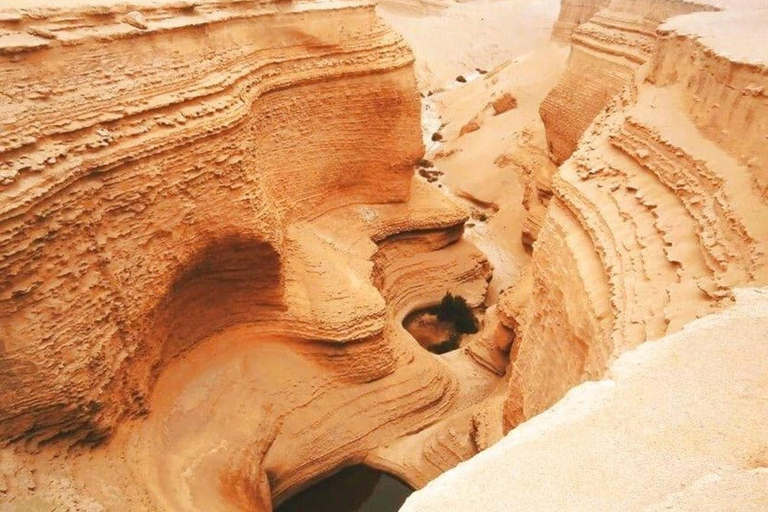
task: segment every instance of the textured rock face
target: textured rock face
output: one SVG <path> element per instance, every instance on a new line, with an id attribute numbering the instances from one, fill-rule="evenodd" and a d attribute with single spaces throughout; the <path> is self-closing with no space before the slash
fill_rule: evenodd
<path id="1" fill-rule="evenodd" d="M 120 4 L 68 2 L 59 8 L 41 7 L 36 0 L 26 0 L 20 8 L 2 10 L 2 135 L 0 139 L 0 340 L 0 503 L 23 509 L 106 510 L 267 510 L 305 485 L 345 465 L 359 462 L 396 439 L 444 423 L 470 425 L 466 410 L 499 386 L 506 353 L 489 348 L 495 367 L 467 347 L 444 359 L 424 351 L 400 324 L 411 310 L 438 302 L 447 289 L 464 296 L 474 308 L 484 301 L 491 270 L 482 252 L 461 237 L 468 212 L 439 191 L 413 178 L 413 165 L 423 153 L 412 54 L 400 37 L 379 21 L 371 4 L 354 2 L 144 2 L 138 11 Z M 375 455 L 376 465 L 403 468 L 401 477 L 412 482 L 439 471 L 425 461 L 433 449 L 417 444 Z M 462 447 L 463 459 L 475 454 L 481 445 Z"/>
<path id="2" fill-rule="evenodd" d="M 553 38 L 564 42 L 568 42 L 574 29 L 591 18 L 595 13 L 609 4 L 611 0 L 562 0 L 560 3 L 560 10 L 558 18 L 554 25 L 552 33 Z"/>
<path id="3" fill-rule="evenodd" d="M 4 75 L 1 202 L 2 264 L 0 387 L 0 433 L 3 439 L 46 438 L 66 432 L 88 440 L 102 436 L 122 414 L 142 411 L 155 368 L 204 336 L 234 323 L 261 322 L 267 331 L 338 340 L 361 338 L 381 330 L 381 306 L 372 299 L 341 315 L 330 306 L 302 308 L 296 295 L 302 274 L 313 271 L 287 259 L 303 249 L 287 226 L 348 204 L 405 200 L 409 194 L 413 161 L 420 155 L 419 106 L 414 90 L 410 54 L 400 39 L 377 20 L 371 6 L 298 4 L 290 9 L 248 1 L 146 8 L 146 30 L 122 22 L 120 9 L 94 17 L 93 9 L 7 11 L 9 33 L 2 37 Z M 309 305 L 323 297 L 320 291 L 304 298 Z M 33 36 L 43 28 L 56 37 Z M 340 18 L 349 31 L 337 31 Z"/>
<path id="4" fill-rule="evenodd" d="M 732 9 L 672 0 L 565 2 L 554 35 L 572 48 L 552 43 L 487 71 L 467 64 L 493 58 L 494 44 L 449 56 L 422 87 L 457 65 L 473 70 L 424 103 L 444 115 L 423 135 L 433 143 L 424 158 L 412 53 L 365 2 L 143 1 L 137 5 L 69 0 L 57 9 L 40 0 L 23 0 L 20 8 L 0 10 L 0 123 L 0 495 L 0 504 L 23 510 L 264 510 L 344 465 L 364 463 L 390 472 L 418 487 L 497 442 L 507 430 L 548 409 L 576 385 L 627 368 L 611 363 L 646 340 L 667 336 L 665 356 L 625 358 L 644 370 L 612 383 L 582 386 L 573 394 L 587 404 L 577 414 L 601 407 L 599 390 L 620 383 L 604 422 L 584 423 L 584 431 L 624 433 L 612 442 L 655 449 L 657 440 L 625 423 L 637 404 L 644 406 L 666 385 L 675 386 L 661 409 L 638 407 L 639 417 L 696 419 L 711 429 L 676 438 L 682 448 L 659 487 L 616 485 L 605 499 L 590 494 L 590 509 L 677 506 L 692 508 L 723 491 L 760 487 L 764 462 L 760 399 L 734 405 L 742 390 L 725 385 L 729 375 L 760 391 L 759 358 L 765 314 L 757 291 L 728 318 L 752 323 L 745 342 L 726 348 L 721 340 L 736 324 L 696 332 L 708 337 L 689 369 L 674 333 L 689 322 L 733 303 L 733 287 L 768 283 L 768 113 L 765 45 L 766 10 L 745 0 Z M 425 352 L 401 325 L 409 313 L 436 303 L 449 290 L 480 311 L 481 329 L 443 358 Z M 447 52 L 418 29 L 419 16 L 440 12 L 429 23 L 461 22 L 507 6 L 486 1 L 465 10 L 441 1 L 403 1 L 387 8 L 427 56 Z M 450 510 L 507 509 L 510 485 L 541 494 L 541 487 L 481 474 L 495 494 L 489 504 L 466 490 L 413 506 Z M 532 508 L 566 508 L 587 486 L 578 480 L 561 494 L 526 496 Z M 743 424 L 702 462 L 684 449 L 726 429 L 722 421 Z M 511 435 L 552 442 L 547 416 Z M 604 435 L 590 439 L 552 475 L 605 445 Z M 541 468 L 536 447 L 512 452 L 511 459 Z M 712 484 L 701 465 L 741 468 Z M 615 451 L 645 469 L 654 454 Z M 732 415 L 713 418 L 703 412 L 710 398 Z M 679 383 L 696 382 L 704 392 L 689 402 Z M 670 363 L 692 373 L 678 378 L 660 371 Z M 531 8 L 534 19 L 555 15 L 547 5 Z M 668 491 L 700 478 L 701 482 L 674 496 Z M 735 360 L 735 367 L 717 366 L 719 358 Z M 616 481 L 636 484 L 629 471 Z M 412 177 L 417 160 L 425 179 Z M 484 32 L 478 23 L 463 36 Z"/>
<path id="5" fill-rule="evenodd" d="M 768 106 L 765 73 L 768 56 L 764 45 L 755 44 L 765 26 L 765 12 L 757 13 L 748 11 L 704 12 L 674 19 L 661 26 L 658 55 L 650 72 L 649 81 L 663 87 L 680 84 L 683 89 L 681 96 L 684 112 L 705 136 L 722 147 L 745 167 L 753 187 L 764 197 L 768 186 L 768 148 L 765 135 L 768 131 Z M 741 38 L 732 38 L 733 33 L 741 34 Z"/>
<path id="6" fill-rule="evenodd" d="M 768 433 L 765 428 L 768 415 L 764 399 L 768 391 L 764 361 L 768 354 L 768 288 L 736 290 L 736 306 L 688 325 L 680 332 L 646 344 L 616 360 L 603 381 L 580 384 L 553 408 L 517 428 L 496 445 L 440 477 L 410 497 L 401 510 L 407 512 L 457 511 L 563 510 L 582 511 L 605 510 L 733 510 L 757 512 L 768 508 Z"/>
<path id="7" fill-rule="evenodd" d="M 723 31 L 698 40 L 701 29 L 747 15 L 730 10 L 722 13 L 695 13 L 675 18 L 655 35 L 628 31 L 633 39 L 621 40 L 624 55 L 642 51 L 646 64 L 635 69 L 622 65 L 628 77 L 610 86 L 601 85 L 607 69 L 614 78 L 615 58 L 580 69 L 580 83 L 605 91 L 621 85 L 622 91 L 603 102 L 606 107 L 589 126 L 572 156 L 560 167 L 551 184 L 553 195 L 535 245 L 531 265 L 523 283 L 500 299 L 503 321 L 519 333 L 512 355 L 510 394 L 504 411 L 508 428 L 550 407 L 578 382 L 600 377 L 611 360 L 637 344 L 678 330 L 684 324 L 730 302 L 730 288 L 747 284 L 764 284 L 768 278 L 766 252 L 768 245 L 765 145 L 766 101 L 761 92 L 768 87 L 764 66 L 757 55 L 728 54 Z M 584 34 L 606 24 L 605 10 L 573 33 L 573 50 L 564 81 L 580 57 Z M 753 31 L 766 26 L 765 21 L 727 31 L 727 38 L 742 38 L 747 45 Z M 584 119 L 580 100 L 571 98 L 574 108 L 561 112 L 563 124 Z M 613 2 L 609 8 L 614 19 L 636 17 L 635 7 Z M 562 81 L 545 100 L 542 115 L 553 96 L 564 104 Z M 665 7 L 660 3 L 654 14 L 677 10 L 681 5 L 672 1 Z M 766 19 L 764 10 L 749 11 L 751 19 Z M 557 144 L 551 149 L 558 158 Z"/>
<path id="8" fill-rule="evenodd" d="M 547 128 L 547 136 L 552 158 L 559 164 L 566 160 L 574 151 L 580 138 L 597 114 L 604 109 L 614 96 L 634 82 L 644 78 L 648 60 L 654 54 L 658 40 L 655 31 L 660 22 L 672 16 L 708 8 L 700 5 L 670 0 L 646 0 L 639 2 L 613 0 L 609 2 L 563 2 L 560 17 L 555 29 L 555 35 L 570 40 L 572 50 L 565 73 L 541 105 L 541 115 Z"/>

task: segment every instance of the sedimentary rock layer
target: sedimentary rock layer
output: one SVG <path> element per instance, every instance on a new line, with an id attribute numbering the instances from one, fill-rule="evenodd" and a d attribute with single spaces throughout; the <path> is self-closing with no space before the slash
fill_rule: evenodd
<path id="1" fill-rule="evenodd" d="M 645 52 L 649 77 L 641 70 L 628 74 L 626 88 L 611 98 L 583 135 L 575 152 L 560 168 L 552 182 L 553 196 L 533 250 L 532 262 L 523 284 L 500 299 L 501 318 L 518 333 L 512 353 L 511 384 L 505 414 L 508 428 L 550 407 L 573 385 L 586 379 L 599 378 L 612 359 L 643 342 L 675 331 L 688 322 L 729 303 L 731 287 L 768 282 L 768 241 L 765 146 L 766 98 L 761 94 L 768 86 L 764 64 L 723 51 L 715 35 L 699 40 L 696 21 L 708 16 L 707 26 L 734 17 L 733 12 L 695 13 L 674 19 L 647 42 L 658 48 L 651 56 L 636 37 L 625 53 Z M 606 60 L 581 69 L 581 83 L 599 82 L 616 63 Z M 606 18 L 603 10 L 574 32 L 571 65 L 579 56 L 580 37 Z M 753 30 L 765 24 L 745 25 L 743 33 L 728 33 L 749 42 Z M 680 7 L 676 1 L 654 10 L 655 14 Z M 585 112 L 562 112 L 566 123 L 572 113 L 580 120 Z M 766 19 L 764 10 L 752 11 L 753 19 Z M 635 15 L 628 6 L 624 17 Z M 558 96 L 558 85 L 549 96 Z"/>
<path id="2" fill-rule="evenodd" d="M 554 25 L 552 33 L 552 38 L 564 42 L 568 42 L 574 29 L 591 18 L 595 13 L 609 4 L 611 0 L 561 0 L 559 15 Z"/>
<path id="3" fill-rule="evenodd" d="M 597 114 L 604 109 L 614 96 L 625 88 L 644 78 L 649 57 L 654 54 L 657 45 L 656 28 L 661 22 L 672 16 L 710 8 L 697 4 L 672 0 L 647 0 L 640 2 L 617 0 L 601 3 L 590 2 L 573 4 L 567 0 L 562 3 L 560 20 L 556 26 L 564 27 L 579 22 L 570 35 L 571 53 L 565 72 L 556 86 L 550 92 L 542 104 L 540 110 L 547 129 L 547 137 L 552 158 L 559 164 L 566 160 L 575 149 L 580 138 Z M 588 19 L 582 18 L 589 13 Z"/>
<path id="4" fill-rule="evenodd" d="M 682 331 L 644 345 L 616 360 L 604 380 L 582 384 L 569 392 L 555 407 L 515 429 L 496 445 L 450 471 L 411 496 L 403 507 L 402 512 L 546 510 L 592 511 L 597 510 L 733 510 L 757 512 L 768 508 L 768 463 L 765 396 L 768 392 L 764 362 L 768 352 L 768 288 L 736 290 L 736 306 L 687 325 Z"/>
<path id="5" fill-rule="evenodd" d="M 246 1 L 163 4 L 142 10 L 143 28 L 131 22 L 124 7 L 34 8 L 4 11 L 0 38 L 3 90 L 0 238 L 1 267 L 0 324 L 3 340 L 0 358 L 0 434 L 3 440 L 25 438 L 39 441 L 67 434 L 90 441 L 101 438 L 123 414 L 142 412 L 153 376 L 167 359 L 191 347 L 196 340 L 234 323 L 259 322 L 265 331 L 338 341 L 369 337 L 383 330 L 384 303 L 372 287 L 343 305 L 328 301 L 321 280 L 335 278 L 306 255 L 301 229 L 289 226 L 347 204 L 404 201 L 409 194 L 413 161 L 420 155 L 419 107 L 410 66 L 412 57 L 400 38 L 378 21 L 370 5 L 342 2 L 278 4 Z M 316 279 L 317 290 L 302 290 L 305 275 Z"/>
<path id="6" fill-rule="evenodd" d="M 121 424 L 106 445 L 95 450 L 74 449 L 66 457 L 52 447 L 44 447 L 33 457 L 17 452 L 0 451 L 0 473 L 10 495 L 20 507 L 38 504 L 65 508 L 88 502 L 112 510 L 131 502 L 131 510 L 265 510 L 309 483 L 342 466 L 360 462 L 372 450 L 403 435 L 417 431 L 465 405 L 467 393 L 461 368 L 454 368 L 419 347 L 398 322 L 412 306 L 438 300 L 447 285 L 476 304 L 482 301 L 487 284 L 488 264 L 470 244 L 457 242 L 466 214 L 442 194 L 420 182 L 415 182 L 408 203 L 380 205 L 354 205 L 332 211 L 314 220 L 292 225 L 287 239 L 303 240 L 307 258 L 316 269 L 301 279 L 306 292 L 320 293 L 328 303 L 320 312 L 332 311 L 334 307 L 350 308 L 350 300 L 362 301 L 377 283 L 387 321 L 381 332 L 357 341 L 310 340 L 264 333 L 264 323 L 241 323 L 206 338 L 164 366 L 149 401 L 150 411 L 145 418 Z M 334 279 L 335 288 L 320 287 L 323 275 Z M 65 493 L 56 482 L 71 482 Z"/>
<path id="7" fill-rule="evenodd" d="M 459 413 L 500 382 L 500 375 L 467 351 L 454 366 L 423 350 L 400 324 L 412 309 L 436 302 L 449 288 L 477 307 L 484 301 L 491 271 L 487 260 L 472 244 L 461 240 L 467 212 L 439 191 L 413 178 L 413 165 L 423 152 L 411 51 L 375 14 L 371 4 L 355 2 L 236 2 L 145 3 L 139 12 L 123 6 L 33 7 L 30 0 L 19 10 L 2 11 L 3 132 L 0 165 L 0 287 L 0 442 L 0 500 L 24 508 L 167 510 L 267 510 L 304 486 L 345 465 L 360 462 L 376 448 Z M 418 460 L 408 471 L 426 473 Z"/>

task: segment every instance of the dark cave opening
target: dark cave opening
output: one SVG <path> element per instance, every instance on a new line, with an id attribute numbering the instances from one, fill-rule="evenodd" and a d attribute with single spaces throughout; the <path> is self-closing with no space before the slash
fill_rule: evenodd
<path id="1" fill-rule="evenodd" d="M 414 490 L 404 483 L 390 474 L 362 465 L 356 465 L 345 468 L 301 491 L 278 506 L 275 512 L 393 512 L 398 510 Z"/>

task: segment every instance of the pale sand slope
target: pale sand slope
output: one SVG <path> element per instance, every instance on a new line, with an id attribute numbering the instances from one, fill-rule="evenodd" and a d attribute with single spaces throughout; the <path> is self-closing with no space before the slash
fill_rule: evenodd
<path id="1" fill-rule="evenodd" d="M 434 91 L 444 87 L 459 75 L 469 73 L 477 68 L 490 69 L 501 63 L 531 51 L 549 40 L 551 28 L 559 12 L 559 0 L 480 0 L 454 3 L 450 2 L 431 2 L 423 0 L 402 0 L 397 2 L 385 1 L 380 5 L 379 13 L 395 30 L 403 35 L 416 56 L 416 73 L 421 91 Z"/>
<path id="2" fill-rule="evenodd" d="M 533 183 L 541 175 L 547 183 L 556 169 L 549 161 L 544 130 L 538 110 L 543 99 L 562 74 L 569 51 L 567 46 L 549 42 L 549 34 L 559 9 L 559 2 L 550 0 L 481 0 L 461 2 L 414 0 L 390 1 L 380 3 L 379 14 L 404 36 L 415 55 L 417 79 L 423 94 L 423 125 L 427 150 L 425 157 L 435 164 L 435 171 L 445 173 L 435 184 L 449 195 L 457 197 L 472 209 L 474 218 L 467 226 L 466 236 L 485 253 L 494 268 L 494 278 L 490 285 L 487 304 L 494 304 L 500 291 L 516 283 L 529 258 L 521 239 L 526 218 L 532 208 L 542 216 L 544 207 L 538 204 Z M 513 97 L 516 105 L 510 110 L 496 114 L 490 103 L 506 95 Z M 477 131 L 460 135 L 462 128 L 474 121 Z M 438 130 L 444 138 L 441 142 L 431 142 L 431 135 Z M 468 83 L 456 82 L 459 75 L 468 79 Z M 476 68 L 489 72 L 481 76 Z"/>
<path id="3" fill-rule="evenodd" d="M 768 374 L 765 363 L 768 358 L 768 288 L 736 289 L 736 306 L 688 324 L 682 331 L 643 345 L 614 361 L 604 381 L 584 383 L 573 389 L 554 407 L 515 429 L 501 442 L 447 473 L 410 497 L 401 512 L 548 510 L 589 511 L 670 510 L 768 511 Z"/>
<path id="4" fill-rule="evenodd" d="M 434 96 L 434 106 L 440 117 L 442 142 L 430 144 L 426 157 L 434 162 L 436 169 L 445 173 L 439 182 L 475 210 L 475 218 L 468 223 L 467 237 L 485 253 L 494 267 L 494 279 L 489 290 L 488 303 L 495 302 L 500 290 L 515 284 L 530 259 L 522 243 L 522 232 L 526 215 L 526 188 L 532 186 L 536 173 L 545 174 L 549 179 L 556 169 L 547 156 L 544 129 L 538 110 L 542 100 L 562 74 L 568 54 L 568 47 L 554 43 L 549 43 L 500 66 L 470 83 Z M 505 97 L 512 97 L 515 107 L 497 114 L 492 104 Z M 478 128 L 474 131 L 461 134 L 472 122 Z"/>
<path id="5" fill-rule="evenodd" d="M 661 30 L 675 32 L 681 36 L 692 35 L 703 45 L 712 49 L 715 53 L 735 62 L 765 66 L 768 61 L 768 45 L 765 41 L 768 21 L 768 5 L 762 5 L 757 1 L 738 3 L 726 12 L 703 12 L 672 18 L 661 26 Z M 738 37 L 732 36 L 738 33 Z"/>

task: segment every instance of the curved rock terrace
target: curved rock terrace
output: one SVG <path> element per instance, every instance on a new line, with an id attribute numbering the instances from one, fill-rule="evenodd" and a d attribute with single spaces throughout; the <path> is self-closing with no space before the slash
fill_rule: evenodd
<path id="1" fill-rule="evenodd" d="M 300 510 L 319 512 L 302 493 L 329 482 L 330 510 L 398 510 L 373 491 L 409 493 L 401 512 L 616 511 L 767 511 L 768 495 L 768 3 L 753 0 L 0 0 L 0 512 L 191 512 Z"/>

